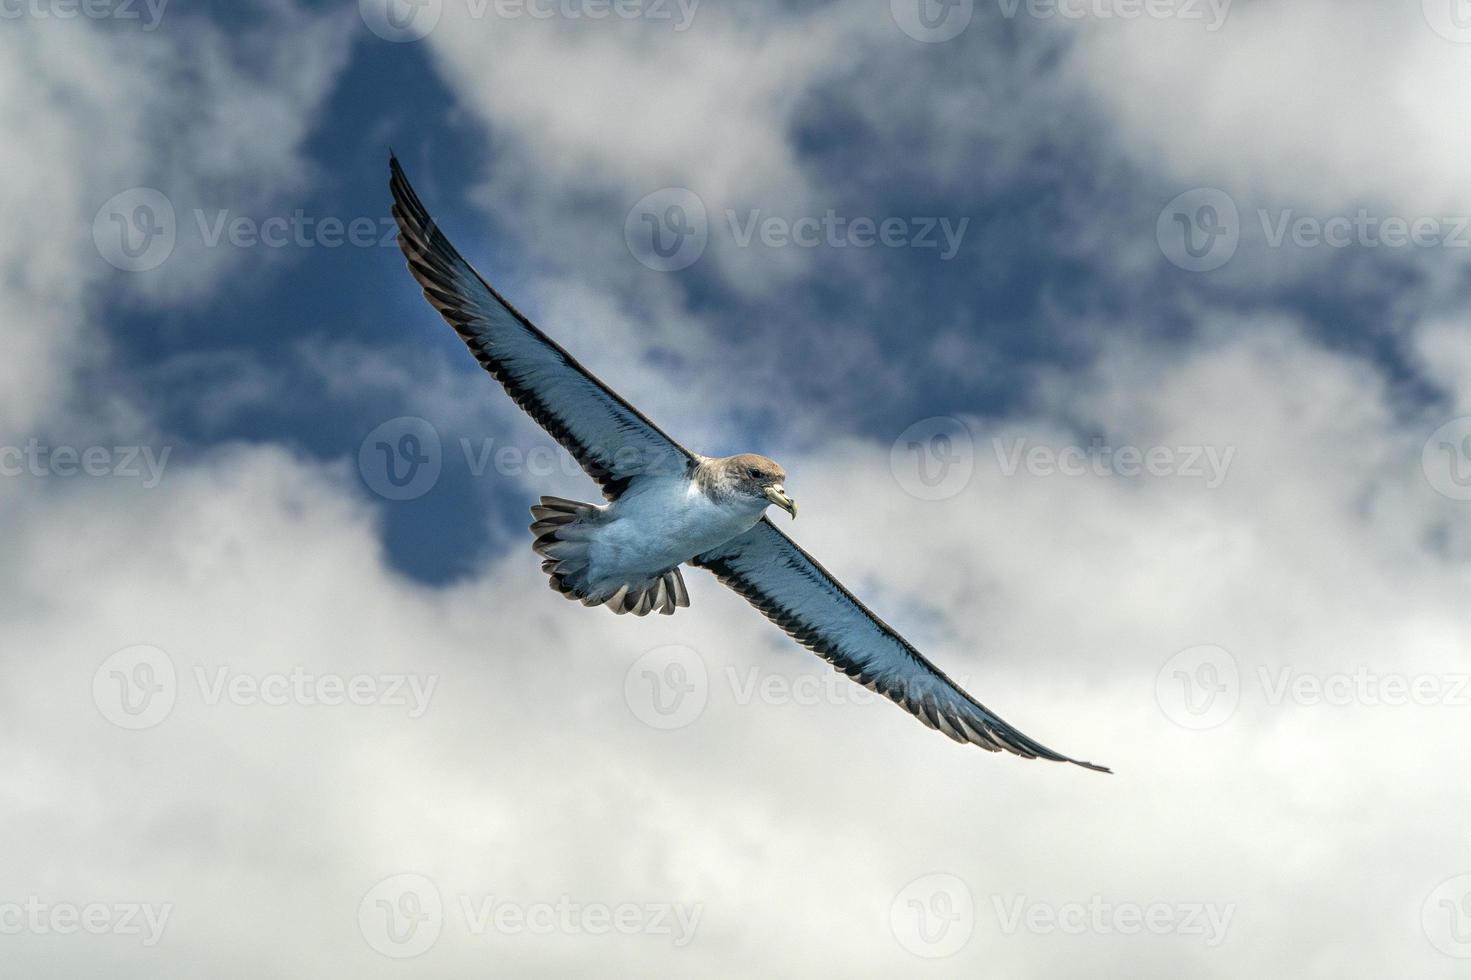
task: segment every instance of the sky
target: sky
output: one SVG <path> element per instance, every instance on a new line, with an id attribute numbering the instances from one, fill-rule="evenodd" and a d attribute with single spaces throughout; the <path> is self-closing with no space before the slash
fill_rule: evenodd
<path id="1" fill-rule="evenodd" d="M 1458 773 L 1471 715 L 1471 334 L 1471 127 L 1471 21 L 1459 0 L 861 0 L 827 3 L 690 0 L 254 0 L 0 0 L 0 337 L 0 610 L 0 974 L 17 977 L 954 976 L 1159 978 L 1463 976 L 1471 959 L 1471 795 Z M 524 525 L 539 494 L 596 500 L 596 488 L 499 390 L 422 298 L 391 238 L 386 162 L 391 148 L 460 251 L 546 332 L 688 448 L 713 455 L 755 450 L 782 462 L 802 520 L 782 528 L 978 699 L 1048 746 L 1113 767 L 1111 776 L 958 746 L 836 674 L 700 570 L 686 571 L 693 605 L 672 617 L 615 617 L 550 592 Z"/>

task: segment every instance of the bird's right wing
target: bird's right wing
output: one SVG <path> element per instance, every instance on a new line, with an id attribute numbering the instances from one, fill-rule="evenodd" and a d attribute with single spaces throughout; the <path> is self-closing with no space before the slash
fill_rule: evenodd
<path id="1" fill-rule="evenodd" d="M 960 688 L 858 600 L 813 559 L 764 517 L 751 530 L 692 560 L 692 564 L 705 567 L 787 633 L 855 681 L 888 697 L 931 728 L 936 728 L 958 742 L 975 744 L 990 751 L 1006 750 L 1024 757 L 1069 762 L 1095 771 L 1110 772 L 1106 767 L 1065 757 L 1021 733 Z"/>
<path id="2" fill-rule="evenodd" d="M 599 485 L 608 500 L 616 499 L 635 477 L 648 474 L 683 475 L 694 462 L 693 456 L 563 350 L 486 283 L 439 230 L 407 180 L 396 158 L 390 157 L 392 212 L 399 228 L 398 243 L 426 298 L 460 335 L 482 366 L 503 385 L 514 401 L 566 449 Z"/>

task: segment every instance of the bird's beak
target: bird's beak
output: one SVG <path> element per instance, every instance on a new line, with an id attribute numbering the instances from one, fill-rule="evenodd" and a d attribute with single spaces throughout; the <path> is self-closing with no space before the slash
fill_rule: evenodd
<path id="1" fill-rule="evenodd" d="M 770 501 L 785 510 L 795 519 L 797 515 L 797 506 L 794 500 L 787 495 L 780 484 L 775 484 L 765 488 L 765 495 Z"/>

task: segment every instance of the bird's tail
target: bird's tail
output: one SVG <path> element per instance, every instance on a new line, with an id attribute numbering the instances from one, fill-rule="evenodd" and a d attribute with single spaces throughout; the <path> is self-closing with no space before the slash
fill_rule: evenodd
<path id="1" fill-rule="evenodd" d="M 576 599 L 588 606 L 605 604 L 616 613 L 643 616 L 656 609 L 663 615 L 672 615 L 676 608 L 689 606 L 688 593 L 677 566 L 641 581 L 609 584 L 592 582 L 589 571 L 589 547 L 601 510 L 597 505 L 544 495 L 531 509 L 534 520 L 529 527 L 535 537 L 532 547 L 543 559 L 542 568 L 549 576 L 549 587 L 570 599 Z"/>

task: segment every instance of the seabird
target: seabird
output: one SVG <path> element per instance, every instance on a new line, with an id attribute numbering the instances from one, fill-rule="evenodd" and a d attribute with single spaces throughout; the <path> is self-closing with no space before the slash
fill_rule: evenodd
<path id="1" fill-rule="evenodd" d="M 642 616 L 654 610 L 666 615 L 690 604 L 680 565 L 707 569 L 788 634 L 856 682 L 883 695 L 957 742 L 1109 772 L 1108 768 L 1063 756 L 1021 733 L 960 688 L 763 515 L 773 503 L 796 518 L 797 504 L 786 491 L 783 467 L 756 453 L 712 458 L 687 451 L 522 315 L 476 272 L 437 227 L 406 178 L 398 160 L 390 154 L 392 212 L 399 228 L 398 243 L 427 300 L 459 334 L 480 363 L 536 422 L 558 441 L 599 485 L 607 503 L 595 504 L 545 496 L 532 508 L 534 545 L 553 589 L 584 604 Z"/>

